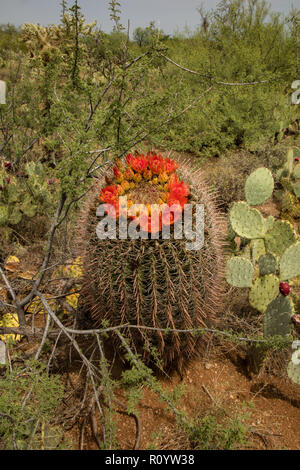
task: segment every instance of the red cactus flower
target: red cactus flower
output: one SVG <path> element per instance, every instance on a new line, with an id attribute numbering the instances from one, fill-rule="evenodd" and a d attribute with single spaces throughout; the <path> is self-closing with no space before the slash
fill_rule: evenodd
<path id="1" fill-rule="evenodd" d="M 189 186 L 185 184 L 182 182 L 177 182 L 179 183 L 174 183 L 169 185 L 169 193 L 170 191 L 169 201 L 172 200 L 178 200 L 182 207 L 186 204 L 187 200 L 187 196 L 189 195 Z"/>
<path id="2" fill-rule="evenodd" d="M 133 158 L 134 158 L 132 154 L 128 154 L 126 157 L 126 159 L 127 165 L 131 165 L 131 162 Z"/>
<path id="3" fill-rule="evenodd" d="M 105 203 L 105 210 L 112 217 L 118 218 L 121 214 L 128 217 L 140 226 L 141 231 L 155 234 L 162 229 L 162 225 L 172 225 L 181 217 L 184 206 L 187 202 L 190 191 L 189 186 L 180 180 L 176 172 L 178 164 L 173 160 L 148 152 L 146 156 L 128 154 L 126 157 L 126 166 L 123 166 L 121 160 L 115 158 L 115 166 L 113 167 L 114 179 L 107 181 L 107 186 L 101 190 L 100 200 Z M 142 183 L 141 190 L 144 186 L 146 181 L 148 185 L 157 185 L 158 190 L 162 190 L 157 195 L 157 205 L 155 206 L 148 204 L 137 211 L 133 209 L 137 205 L 130 199 L 122 206 L 122 195 L 126 192 Z M 111 184 L 115 181 L 120 184 Z"/>
<path id="4" fill-rule="evenodd" d="M 294 160 L 294 161 L 298 162 L 299 161 L 299 157 L 295 157 Z"/>
<path id="5" fill-rule="evenodd" d="M 173 160 L 171 160 L 168 158 L 167 157 L 164 161 L 164 168 L 168 175 L 169 175 L 173 173 L 177 170 L 179 165 Z"/>
<path id="6" fill-rule="evenodd" d="M 148 157 L 149 161 L 149 168 L 151 169 L 152 173 L 157 175 L 161 173 L 164 169 L 164 161 L 162 156 L 158 155 L 153 155 Z"/>
<path id="7" fill-rule="evenodd" d="M 5 168 L 7 168 L 9 170 L 11 167 L 12 166 L 10 161 L 5 161 L 4 164 Z"/>
<path id="8" fill-rule="evenodd" d="M 134 171 L 138 173 L 142 173 L 147 169 L 148 163 L 147 159 L 143 156 L 139 156 L 135 157 L 134 156 L 131 160 L 130 158 L 130 165 Z"/>

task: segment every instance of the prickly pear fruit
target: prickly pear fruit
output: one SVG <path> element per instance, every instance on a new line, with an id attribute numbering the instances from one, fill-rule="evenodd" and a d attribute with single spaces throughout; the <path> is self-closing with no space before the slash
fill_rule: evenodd
<path id="1" fill-rule="evenodd" d="M 290 292 L 290 286 L 288 282 L 281 282 L 279 287 L 280 289 L 281 294 L 285 296 L 287 296 Z"/>
<path id="2" fill-rule="evenodd" d="M 291 319 L 295 326 L 300 326 L 300 315 L 298 314 L 294 314 L 291 318 Z"/>

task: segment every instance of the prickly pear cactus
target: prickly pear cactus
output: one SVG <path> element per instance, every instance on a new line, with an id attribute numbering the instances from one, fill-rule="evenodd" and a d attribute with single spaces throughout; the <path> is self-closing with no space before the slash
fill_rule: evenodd
<path id="1" fill-rule="evenodd" d="M 226 278 L 228 283 L 237 287 L 251 287 L 254 274 L 254 269 L 252 263 L 248 259 L 241 257 L 235 257 L 230 259 L 227 265 L 227 269 Z"/>
<path id="2" fill-rule="evenodd" d="M 262 167 L 254 171 L 247 179 L 245 185 L 245 191 L 246 201 L 251 205 L 258 205 L 263 203 L 272 196 L 273 191 L 274 187 L 274 182 L 273 177 L 270 171 L 266 168 Z"/>
<path id="3" fill-rule="evenodd" d="M 294 278 L 300 275 L 300 243 L 298 242 L 288 248 L 284 253 L 280 261 L 280 278 L 282 281 Z"/>
<path id="4" fill-rule="evenodd" d="M 249 301 L 251 306 L 261 312 L 261 314 L 265 312 L 270 302 L 278 295 L 279 289 L 279 279 L 273 274 L 269 274 L 261 277 L 256 278 L 253 283 L 250 289 L 249 296 Z"/>
<path id="5" fill-rule="evenodd" d="M 258 260 L 259 270 L 260 275 L 263 276 L 269 274 L 277 273 L 276 272 L 278 268 L 278 261 L 277 257 L 273 254 L 272 253 L 268 253 L 260 256 Z"/>
<path id="6" fill-rule="evenodd" d="M 248 240 L 247 244 L 240 253 L 228 260 L 226 280 L 231 286 L 249 288 L 249 304 L 264 315 L 264 336 L 271 336 L 278 335 L 285 336 L 291 333 L 292 319 L 295 312 L 293 302 L 289 296 L 293 296 L 293 280 L 300 275 L 300 244 L 292 224 L 286 220 L 276 220 L 272 217 L 264 218 L 258 210 L 251 207 L 250 202 L 256 204 L 263 201 L 266 197 L 270 197 L 270 189 L 274 187 L 270 181 L 267 185 L 269 189 L 264 193 L 262 182 L 264 175 L 270 176 L 268 172 L 260 171 L 249 176 L 246 185 L 246 194 L 247 202 L 242 201 L 235 203 L 232 207 L 229 215 L 230 225 L 235 234 Z M 286 164 L 282 172 L 286 176 L 290 177 L 294 171 L 293 151 L 289 151 Z M 285 192 L 281 202 L 289 209 L 295 195 Z M 295 373 L 292 365 L 289 374 Z M 256 185 L 258 195 L 255 197 Z M 249 254 L 245 261 L 245 253 Z"/>
<path id="7" fill-rule="evenodd" d="M 256 209 L 252 209 L 246 202 L 241 201 L 233 204 L 233 206 L 230 212 L 230 223 L 232 228 L 237 235 L 244 238 L 250 239 L 254 239 L 262 237 L 264 232 L 264 220 L 260 212 Z"/>
<path id="8" fill-rule="evenodd" d="M 270 303 L 267 308 L 264 318 L 264 336 L 274 336 L 278 335 L 285 336 L 291 333 L 291 318 L 294 312 L 294 307 L 292 302 L 290 298 L 282 296 L 278 296 L 273 300 Z"/>
<path id="9" fill-rule="evenodd" d="M 178 163 L 158 155 L 147 154 L 134 156 L 128 154 L 125 165 L 117 159 L 109 187 L 102 179 L 92 191 L 84 209 L 80 223 L 79 253 L 83 258 L 83 285 L 80 300 L 81 309 L 94 327 L 101 327 L 105 320 L 112 326 L 127 324 L 135 325 L 142 328 L 128 329 L 126 334 L 133 348 L 142 355 L 146 363 L 151 362 L 149 347 L 155 347 L 164 369 L 174 366 L 182 368 L 188 359 L 198 352 L 198 342 L 194 334 L 182 334 L 172 331 L 166 336 L 159 331 L 141 329 L 145 326 L 160 329 L 189 329 L 211 325 L 222 305 L 221 297 L 224 275 L 222 242 L 224 226 L 213 195 L 204 182 L 200 172 L 194 169 L 189 162 Z M 117 229 L 121 225 L 119 214 L 107 206 L 109 202 L 116 207 L 126 194 L 127 200 L 127 209 L 138 203 L 146 205 L 148 214 L 141 214 L 140 225 L 145 239 L 98 239 L 96 232 L 98 221 L 96 210 L 100 203 L 117 218 Z M 197 204 L 204 204 L 205 224 L 204 246 L 200 249 L 187 250 L 186 238 L 178 239 L 174 238 L 173 221 L 166 220 L 164 211 L 173 201 L 179 202 L 180 216 L 184 204 L 188 202 L 195 208 Z M 152 227 L 153 203 L 159 214 L 157 226 Z M 171 228 L 169 239 L 163 239 L 161 235 L 165 223 Z M 129 221 L 125 207 L 125 220 Z M 120 348 L 116 341 L 115 348 Z"/>
<path id="10" fill-rule="evenodd" d="M 287 221 L 280 220 L 276 220 L 273 225 L 271 229 L 267 231 L 264 238 L 267 251 L 274 253 L 281 256 L 287 248 L 296 242 L 297 238 L 294 230 L 292 225 Z"/>

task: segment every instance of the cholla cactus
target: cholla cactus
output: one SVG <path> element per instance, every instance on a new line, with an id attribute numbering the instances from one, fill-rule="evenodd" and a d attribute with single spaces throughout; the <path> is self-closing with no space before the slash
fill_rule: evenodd
<path id="1" fill-rule="evenodd" d="M 21 41 L 26 44 L 32 58 L 37 59 L 41 59 L 43 65 L 47 65 L 51 59 L 56 60 L 62 58 L 66 59 L 66 54 L 69 55 L 74 43 L 74 35 L 77 34 L 81 35 L 86 33 L 90 34 L 95 26 L 96 22 L 86 24 L 84 19 L 80 14 L 78 20 L 77 27 L 75 26 L 73 18 L 69 14 L 65 14 L 62 19 L 62 25 L 52 25 L 44 27 L 39 24 L 24 23 L 22 30 Z M 86 47 L 83 43 L 82 47 Z"/>
<path id="2" fill-rule="evenodd" d="M 217 209 L 214 196 L 205 184 L 199 171 L 194 169 L 189 162 L 179 163 L 159 155 L 127 155 L 125 165 L 118 160 L 113 170 L 113 178 L 105 188 L 103 180 L 94 188 L 83 211 L 79 243 L 84 273 L 80 304 L 85 313 L 90 316 L 94 327 L 100 327 L 105 319 L 113 326 L 124 324 L 152 327 L 160 329 L 191 329 L 212 325 L 222 304 L 223 273 L 222 218 Z M 175 366 L 181 369 L 189 358 L 196 354 L 198 342 L 194 334 L 182 334 L 173 331 L 166 335 L 159 331 L 149 331 L 142 329 L 128 329 L 131 344 L 147 363 L 152 360 L 148 348 L 155 347 L 164 369 Z M 205 235 L 204 246 L 197 250 L 189 250 L 186 246 L 186 239 L 175 239 L 174 226 L 180 219 L 184 206 L 188 201 L 195 210 L 196 204 L 203 204 L 205 215 Z M 117 218 L 117 228 L 120 223 L 120 216 L 132 218 L 131 222 L 139 225 L 146 238 L 142 239 L 112 239 L 100 240 L 96 234 L 98 220 L 95 213 L 100 201 L 109 215 Z M 145 205 L 145 210 L 130 216 L 130 209 L 136 203 Z M 170 239 L 162 239 L 162 229 L 170 226 Z M 128 203 L 119 210 L 119 202 L 126 194 Z M 174 203 L 177 208 L 170 218 L 168 210 Z M 156 221 L 153 225 L 153 203 Z"/>
<path id="3" fill-rule="evenodd" d="M 229 214 L 230 225 L 235 234 L 245 240 L 246 246 L 241 254 L 228 260 L 226 277 L 229 284 L 236 287 L 249 287 L 249 301 L 252 307 L 264 314 L 264 335 L 269 336 L 280 335 L 284 336 L 291 332 L 291 318 L 295 312 L 292 300 L 288 297 L 290 290 L 289 282 L 300 275 L 300 244 L 297 240 L 297 236 L 291 223 L 285 220 L 276 220 L 272 217 L 264 218 L 258 209 L 251 207 L 251 205 L 263 203 L 272 196 L 274 183 L 271 173 L 265 168 L 259 168 L 248 177 L 245 186 L 245 191 L 247 202 L 241 201 L 233 204 Z M 290 168 L 293 172 L 293 163 L 289 159 Z"/>
<path id="4" fill-rule="evenodd" d="M 11 172 L 11 163 L 7 161 L 0 163 L 0 227 L 19 224 L 23 217 L 33 217 L 38 213 L 50 207 L 53 199 L 53 190 L 51 190 L 51 180 L 47 180 L 44 168 L 42 164 L 38 162 L 31 162 L 26 164 L 23 170 L 17 173 Z"/>

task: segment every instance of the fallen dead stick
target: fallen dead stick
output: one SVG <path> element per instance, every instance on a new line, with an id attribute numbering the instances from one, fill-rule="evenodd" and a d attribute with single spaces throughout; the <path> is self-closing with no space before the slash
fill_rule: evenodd
<path id="1" fill-rule="evenodd" d="M 133 450 L 138 450 L 140 445 L 141 435 L 141 425 L 139 417 L 135 413 L 127 411 L 127 406 L 119 400 L 118 399 L 114 397 L 114 399 L 113 399 L 116 403 L 117 404 L 122 407 L 124 411 L 119 411 L 119 412 L 127 415 L 134 418 L 136 423 L 136 432 L 135 443 L 133 447 Z"/>
<path id="2" fill-rule="evenodd" d="M 100 450 L 102 449 L 101 445 L 100 436 L 99 437 L 97 422 L 95 414 L 96 410 L 95 402 L 94 402 L 91 410 L 89 415 L 90 417 L 93 436 Z"/>
<path id="3" fill-rule="evenodd" d="M 84 434 L 86 422 L 86 415 L 83 419 L 82 424 L 81 422 L 80 436 L 79 449 L 82 450 L 84 449 Z"/>
<path id="4" fill-rule="evenodd" d="M 114 399 L 115 403 L 120 406 L 124 410 L 118 412 L 134 418 L 136 425 L 136 433 L 135 442 L 132 450 L 138 450 L 140 444 L 141 436 L 141 425 L 139 417 L 134 413 L 127 411 L 127 406 L 115 397 Z M 100 450 L 102 449 L 100 437 L 98 432 L 98 428 L 96 416 L 95 401 L 95 397 L 93 397 L 91 401 L 90 408 L 88 415 L 90 416 L 92 433 L 95 440 Z M 84 421 L 82 427 L 84 428 L 86 421 Z"/>
<path id="5" fill-rule="evenodd" d="M 6 327 L 0 326 L 0 333 L 3 334 L 11 334 L 22 335 L 30 337 L 39 338 L 43 337 L 44 332 L 44 328 L 37 328 L 35 327 L 33 328 L 29 326 L 27 328 L 26 326 L 20 327 Z M 55 333 L 51 331 L 50 336 L 52 332 L 52 336 Z M 56 330 L 55 335 L 57 335 L 58 331 L 57 332 Z"/>

